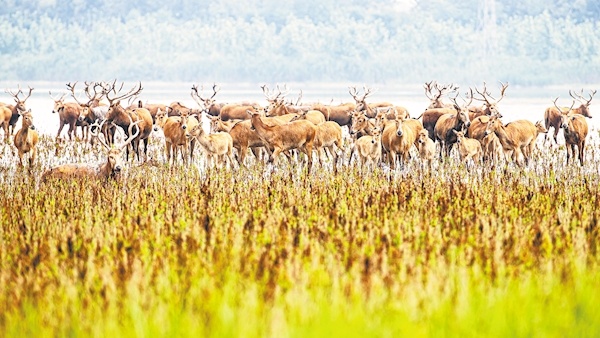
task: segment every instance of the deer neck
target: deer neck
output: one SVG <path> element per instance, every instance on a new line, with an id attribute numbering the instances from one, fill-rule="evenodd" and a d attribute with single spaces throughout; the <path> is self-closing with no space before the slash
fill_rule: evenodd
<path id="1" fill-rule="evenodd" d="M 252 119 L 252 124 L 259 135 L 267 135 L 271 132 L 273 128 L 266 125 L 258 115 L 254 115 Z"/>
<path id="2" fill-rule="evenodd" d="M 107 161 L 100 165 L 97 169 L 98 176 L 103 178 L 107 179 L 114 176 L 116 174 L 114 174 L 109 162 L 107 158 Z"/>
<path id="3" fill-rule="evenodd" d="M 501 124 L 500 126 L 496 128 L 494 132 L 498 138 L 505 149 L 508 148 L 514 148 L 515 144 L 511 139 L 508 134 L 505 127 Z"/>

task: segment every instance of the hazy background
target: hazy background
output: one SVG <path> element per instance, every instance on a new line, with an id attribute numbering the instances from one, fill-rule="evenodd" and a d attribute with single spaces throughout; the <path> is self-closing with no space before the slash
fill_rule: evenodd
<path id="1" fill-rule="evenodd" d="M 206 83 L 343 82 L 394 84 L 419 84 L 432 80 L 470 85 L 507 80 L 511 85 L 534 86 L 575 84 L 583 85 L 600 83 L 600 2 L 596 0 L 504 0 L 465 0 L 459 1 L 421 0 L 332 1 L 314 0 L 283 1 L 275 0 L 233 0 L 213 1 L 181 0 L 157 2 L 153 0 L 45 0 L 31 1 L 3 0 L 0 9 L 0 82 L 5 86 L 24 81 L 123 80 L 202 82 Z"/>

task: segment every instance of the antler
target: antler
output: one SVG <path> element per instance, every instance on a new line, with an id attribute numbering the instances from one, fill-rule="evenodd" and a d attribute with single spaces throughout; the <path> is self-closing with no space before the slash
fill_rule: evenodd
<path id="1" fill-rule="evenodd" d="M 122 95 L 119 95 L 124 85 L 123 81 L 119 89 L 120 90 L 116 90 L 116 79 L 109 88 L 103 87 L 103 94 L 105 95 L 111 106 L 117 101 L 118 101 L 138 95 L 143 89 L 142 87 L 141 80 L 139 83 L 139 88 L 137 84 L 130 90 L 126 93 Z M 110 92 L 114 92 L 116 96 L 112 97 L 109 96 Z"/>
<path id="2" fill-rule="evenodd" d="M 10 89 L 5 89 L 5 92 L 9 94 L 14 97 L 17 102 L 21 102 L 25 103 L 26 101 L 31 95 L 34 88 L 28 86 L 29 90 L 29 92 L 25 98 L 21 100 L 22 99 L 19 99 L 18 95 L 23 93 L 23 92 L 19 83 L 17 93 L 13 93 Z"/>
<path id="3" fill-rule="evenodd" d="M 51 91 L 49 91 L 49 94 L 51 97 L 55 102 L 59 102 L 64 100 L 64 95 L 65 97 L 66 93 L 63 93 L 58 99 L 54 97 L 51 93 Z"/>
<path id="4" fill-rule="evenodd" d="M 102 122 L 98 123 L 99 119 L 96 119 L 89 127 L 89 131 L 91 135 L 97 139 L 100 143 L 102 145 L 107 149 L 110 149 L 110 147 L 106 142 L 105 138 L 100 138 L 100 133 L 104 124 L 106 121 L 106 119 L 102 120 Z M 93 131 L 96 130 L 96 132 Z"/>
<path id="5" fill-rule="evenodd" d="M 583 89 L 582 89 L 580 94 L 573 93 L 570 89 L 569 91 L 569 95 L 576 100 L 583 104 L 588 105 L 590 104 L 593 97 L 597 91 L 597 90 L 590 91 L 590 96 L 589 100 L 583 97 Z M 585 104 L 584 102 L 585 100 Z"/>
<path id="6" fill-rule="evenodd" d="M 90 93 L 90 89 L 89 89 L 92 85 L 92 83 L 84 82 L 86 86 L 84 91 L 89 100 L 88 103 L 91 103 L 96 100 L 100 100 L 103 94 L 101 90 L 101 92 L 97 92 L 96 89 L 98 87 L 103 88 L 101 83 L 95 82 L 93 83 L 93 87 L 94 93 L 92 96 Z"/>
<path id="7" fill-rule="evenodd" d="M 558 97 L 555 99 L 554 99 L 553 103 L 556 108 L 557 108 L 559 112 L 561 112 L 563 111 L 562 108 L 557 105 L 557 103 Z M 576 100 L 573 100 L 572 104 L 568 111 L 567 112 L 567 113 L 571 112 L 576 102 Z"/>
<path id="8" fill-rule="evenodd" d="M 425 94 L 428 99 L 433 100 L 434 100 L 432 96 L 432 85 L 434 81 L 433 80 L 429 82 L 427 82 L 424 84 Z"/>
<path id="9" fill-rule="evenodd" d="M 297 106 L 299 105 L 301 100 L 303 96 L 303 92 L 301 88 L 298 99 L 297 100 L 295 105 Z"/>
<path id="10" fill-rule="evenodd" d="M 76 94 L 75 93 L 75 86 L 76 86 L 78 82 L 76 82 L 73 84 L 71 84 L 70 82 L 66 84 L 67 88 L 71 91 L 71 95 L 76 102 L 81 106 L 85 106 L 88 104 L 85 104 L 79 101 Z"/>
<path id="11" fill-rule="evenodd" d="M 128 129 L 130 137 L 120 146 L 120 149 L 124 149 L 140 134 L 141 130 L 142 129 L 138 127 L 136 126 L 144 120 L 140 120 L 142 119 L 135 121 L 134 123 L 130 115 L 128 113 L 128 117 L 130 121 L 130 123 Z M 133 135 L 131 135 L 133 128 L 133 127 L 137 127 L 136 129 L 137 129 L 136 133 Z"/>

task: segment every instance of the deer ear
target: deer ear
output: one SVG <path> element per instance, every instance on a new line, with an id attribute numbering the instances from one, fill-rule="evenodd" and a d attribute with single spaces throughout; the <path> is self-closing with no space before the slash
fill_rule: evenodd
<path id="1" fill-rule="evenodd" d="M 572 121 L 576 119 L 575 115 L 574 117 L 573 115 L 571 118 Z"/>

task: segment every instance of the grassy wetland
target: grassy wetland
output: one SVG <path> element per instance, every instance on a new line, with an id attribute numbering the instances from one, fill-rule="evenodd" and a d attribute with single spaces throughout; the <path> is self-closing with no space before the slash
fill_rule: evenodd
<path id="1" fill-rule="evenodd" d="M 420 171 L 417 165 L 393 172 L 378 169 L 365 175 L 352 166 L 334 172 L 316 166 L 309 176 L 300 167 L 282 162 L 276 170 L 260 164 L 234 169 L 207 169 L 200 166 L 130 165 L 117 181 L 54 182 L 39 187 L 40 173 L 58 158 L 75 158 L 90 162 L 101 161 L 98 149 L 79 143 L 69 146 L 43 135 L 39 145 L 39 161 L 31 170 L 14 168 L 15 157 L 9 144 L 3 148 L 0 218 L 0 336 L 267 336 L 271 337 L 346 336 L 600 336 L 599 257 L 600 178 L 596 150 L 589 148 L 585 167 L 564 166 L 564 147 L 537 153 L 535 163 L 526 168 L 468 169 L 455 161 L 447 161 L 430 171 Z"/>

